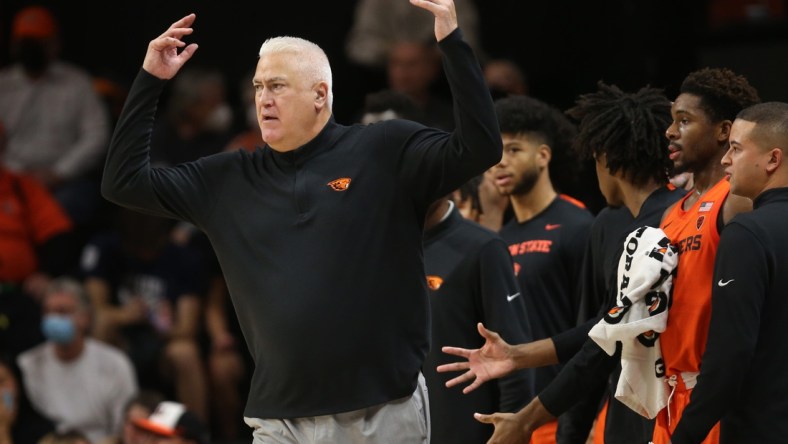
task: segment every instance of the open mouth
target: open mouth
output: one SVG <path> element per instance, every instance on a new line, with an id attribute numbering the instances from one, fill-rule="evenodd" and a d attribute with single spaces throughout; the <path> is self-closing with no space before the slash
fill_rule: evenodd
<path id="1" fill-rule="evenodd" d="M 669 154 L 669 159 L 673 161 L 674 161 L 680 156 L 681 148 L 675 145 L 672 144 L 668 146 Z"/>

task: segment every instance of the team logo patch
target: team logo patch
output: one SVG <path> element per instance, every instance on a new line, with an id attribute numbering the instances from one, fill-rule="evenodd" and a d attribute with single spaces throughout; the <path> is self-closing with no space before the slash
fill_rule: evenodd
<path id="1" fill-rule="evenodd" d="M 514 263 L 514 272 L 515 276 L 518 276 L 521 269 L 521 265 L 518 263 Z"/>
<path id="2" fill-rule="evenodd" d="M 659 291 L 652 291 L 647 293 L 645 297 L 645 301 L 648 306 L 648 310 L 649 316 L 654 316 L 664 312 L 667 308 L 669 303 L 669 296 L 665 292 Z"/>
<path id="3" fill-rule="evenodd" d="M 713 201 L 705 201 L 701 203 L 699 207 L 698 212 L 707 212 L 711 211 L 712 208 L 714 203 Z"/>
<path id="4" fill-rule="evenodd" d="M 618 305 L 609 310 L 608 312 L 604 317 L 605 321 L 610 324 L 616 324 L 620 322 L 625 314 L 629 311 L 631 305 Z"/>
<path id="5" fill-rule="evenodd" d="M 652 331 L 647 331 L 637 336 L 637 340 L 645 347 L 654 347 L 658 338 L 659 338 L 659 333 Z"/>
<path id="6" fill-rule="evenodd" d="M 699 216 L 696 222 L 696 228 L 699 230 L 702 226 L 705 220 L 705 215 L 700 215 L 702 216 Z"/>
<path id="7" fill-rule="evenodd" d="M 443 284 L 443 280 L 441 277 L 437 276 L 433 276 L 429 275 L 428 277 L 427 275 L 427 284 L 430 289 L 435 291 L 439 289 L 442 285 Z"/>
<path id="8" fill-rule="evenodd" d="M 331 189 L 338 192 L 345 191 L 349 188 L 351 182 L 351 178 L 344 177 L 346 178 L 339 178 L 332 181 L 327 184 Z"/>

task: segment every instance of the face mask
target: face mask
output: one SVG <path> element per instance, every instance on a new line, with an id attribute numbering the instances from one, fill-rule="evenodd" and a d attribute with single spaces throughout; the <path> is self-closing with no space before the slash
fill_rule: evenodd
<path id="1" fill-rule="evenodd" d="M 232 110 L 228 104 L 224 103 L 214 109 L 205 122 L 205 128 L 212 131 L 221 132 L 228 130 L 232 124 L 233 116 Z"/>
<path id="2" fill-rule="evenodd" d="M 76 330 L 73 320 L 68 316 L 51 314 L 45 316 L 42 321 L 42 331 L 46 339 L 58 344 L 66 345 L 72 342 L 75 336 Z"/>
<path id="3" fill-rule="evenodd" d="M 8 411 L 13 411 L 15 406 L 14 394 L 9 390 L 3 390 L 2 393 L 2 400 L 5 407 Z"/>
<path id="4" fill-rule="evenodd" d="M 16 58 L 26 71 L 30 73 L 39 74 L 43 72 L 47 67 L 48 61 L 45 44 L 40 41 L 32 39 L 24 39 L 19 42 L 16 53 Z"/>

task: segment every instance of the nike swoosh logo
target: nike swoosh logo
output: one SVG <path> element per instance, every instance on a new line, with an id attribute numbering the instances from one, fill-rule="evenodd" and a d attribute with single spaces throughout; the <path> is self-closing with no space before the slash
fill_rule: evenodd
<path id="1" fill-rule="evenodd" d="M 723 282 L 723 281 L 721 278 L 718 282 L 718 286 L 722 287 L 726 286 L 732 282 L 735 280 L 733 279 L 731 279 L 727 281 Z"/>
<path id="2" fill-rule="evenodd" d="M 519 296 L 520 296 L 520 292 L 519 292 L 512 295 L 508 295 L 506 296 L 507 300 L 508 301 L 510 302 Z"/>
<path id="3" fill-rule="evenodd" d="M 545 229 L 549 231 L 552 230 L 559 228 L 562 225 L 558 224 L 546 224 Z"/>

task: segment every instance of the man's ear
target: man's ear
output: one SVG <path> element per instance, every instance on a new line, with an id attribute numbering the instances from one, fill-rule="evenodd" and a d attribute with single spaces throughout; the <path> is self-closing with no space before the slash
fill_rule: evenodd
<path id="1" fill-rule="evenodd" d="M 730 136 L 730 132 L 732 124 L 731 120 L 724 120 L 719 124 L 719 128 L 717 134 L 717 138 L 719 142 L 723 143 L 727 142 Z"/>
<path id="2" fill-rule="evenodd" d="M 769 173 L 773 173 L 780 167 L 782 163 L 782 159 L 783 151 L 779 148 L 773 148 L 767 153 L 768 155 L 766 167 L 766 171 Z"/>
<path id="3" fill-rule="evenodd" d="M 546 144 L 541 144 L 537 149 L 537 157 L 539 166 L 547 167 L 552 157 L 552 150 L 550 146 Z"/>
<path id="4" fill-rule="evenodd" d="M 313 91 L 315 95 L 315 106 L 317 110 L 321 109 L 328 106 L 328 86 L 326 82 L 319 82 L 314 86 Z"/>

